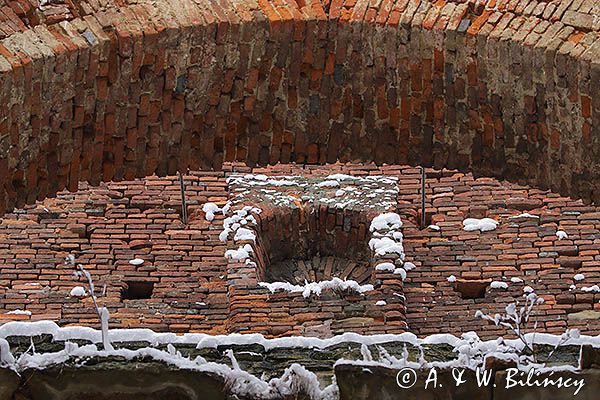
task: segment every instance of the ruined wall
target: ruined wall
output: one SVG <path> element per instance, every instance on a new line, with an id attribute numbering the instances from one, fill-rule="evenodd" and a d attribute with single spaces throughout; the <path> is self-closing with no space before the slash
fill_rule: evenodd
<path id="1" fill-rule="evenodd" d="M 73 266 L 63 262 L 70 253 L 92 274 L 100 304 L 110 309 L 110 328 L 146 328 L 163 332 L 204 332 L 212 335 L 251 330 L 271 336 L 308 332 L 308 328 L 321 337 L 330 336 L 327 330 L 315 330 L 315 326 L 332 324 L 331 335 L 338 329 L 365 331 L 365 326 L 341 327 L 340 321 L 370 324 L 368 332 L 407 330 L 421 337 L 442 332 L 458 335 L 473 330 L 486 339 L 507 335 L 506 329 L 474 317 L 478 309 L 489 314 L 504 313 L 507 305 L 520 300 L 529 288 L 546 301 L 535 309 L 538 332 L 560 334 L 573 327 L 590 336 L 600 333 L 600 208 L 547 191 L 451 171 L 426 170 L 426 214 L 432 226 L 424 229 L 420 224 L 420 169 L 406 166 L 343 165 L 317 166 L 280 165 L 264 168 L 250 168 L 243 165 L 225 163 L 222 171 L 194 172 L 184 176 L 189 223 L 182 223 L 180 188 L 177 176 L 108 183 L 95 187 L 82 183 L 78 193 L 60 192 L 57 197 L 4 215 L 0 227 L 0 324 L 17 320 L 52 320 L 61 325 L 100 326 L 90 297 L 72 297 L 69 291 L 85 282 L 72 276 Z M 395 206 L 401 218 L 405 261 L 415 264 L 413 269 L 406 265 L 406 278 L 362 264 L 348 276 L 348 270 L 317 273 L 307 281 L 349 277 L 362 284 L 372 283 L 376 290 L 363 296 L 325 289 L 320 297 L 304 298 L 301 292 L 276 292 L 256 286 L 262 273 L 255 266 L 227 262 L 224 253 L 240 244 L 220 241 L 226 219 L 219 211 L 210 222 L 202 210 L 208 201 L 222 205 L 238 193 L 226 182 L 233 173 L 325 177 L 331 174 L 380 175 L 398 179 Z M 265 235 L 285 238 L 288 227 L 269 218 L 266 204 L 255 202 L 264 211 L 258 215 L 257 258 Z M 132 282 L 153 283 L 153 292 L 147 299 L 122 298 L 123 289 Z M 463 229 L 464 218 L 491 218 L 499 222 L 497 230 L 468 232 Z M 463 288 L 484 281 L 480 295 L 466 298 Z M 304 280 L 279 276 L 275 280 L 304 285 Z M 370 229 L 357 224 L 369 242 Z M 128 262 L 136 257 L 145 261 L 138 266 Z M 491 282 L 506 283 L 505 287 L 492 287 Z M 555 235 L 560 229 L 567 234 L 567 238 Z M 386 305 L 377 305 L 378 300 L 386 300 Z"/>
<path id="2" fill-rule="evenodd" d="M 597 201 L 600 111 L 599 6 L 592 1 L 554 0 L 550 1 L 366 0 L 305 1 L 278 0 L 162 1 L 127 4 L 84 2 L 45 5 L 0 1 L 0 210 L 49 196 L 65 186 L 75 190 L 78 181 L 118 180 L 185 169 L 219 168 L 224 160 L 244 161 L 251 165 L 281 162 L 322 163 L 340 160 L 419 164 L 455 168 L 550 188 Z"/>
<path id="3" fill-rule="evenodd" d="M 179 336 L 179 341 L 170 342 L 174 337 L 153 337 L 146 331 L 131 331 L 113 343 L 121 355 L 92 350 L 93 344 L 100 346 L 100 337 L 87 330 L 81 335 L 70 335 L 46 325 L 46 329 L 38 327 L 35 336 L 18 332 L 25 324 L 14 324 L 8 329 L 0 330 L 3 343 L 2 355 L 10 360 L 0 365 L 0 400 L 51 399 L 200 399 L 287 400 L 428 399 L 444 400 L 469 398 L 486 400 L 525 399 L 565 399 L 573 397 L 577 384 L 542 386 L 544 378 L 581 380 L 585 383 L 575 397 L 592 400 L 600 389 L 599 348 L 588 345 L 539 346 L 539 357 L 546 357 L 552 351 L 552 364 L 556 370 L 538 371 L 528 379 L 529 385 L 515 384 L 508 386 L 507 375 L 514 364 L 505 359 L 484 356 L 475 352 L 470 365 L 486 369 L 491 379 L 478 385 L 475 371 L 465 367 L 457 345 L 481 350 L 481 342 L 470 343 L 465 339 L 438 336 L 432 343 L 414 340 L 410 335 L 350 336 L 329 341 L 310 338 L 270 341 L 256 335 L 245 343 L 238 337 L 212 337 L 207 342 L 203 336 Z M 513 370 L 510 378 L 526 380 L 526 371 L 516 377 Z M 36 349 L 36 356 L 29 354 L 32 342 Z M 364 361 L 365 354 L 371 354 L 373 361 Z M 46 359 L 47 363 L 34 367 L 36 362 Z M 432 366 L 437 364 L 436 375 L 430 373 Z M 463 380 L 457 385 L 458 372 Z M 406 372 L 413 367 L 414 375 Z M 417 360 L 424 365 L 418 368 Z"/>

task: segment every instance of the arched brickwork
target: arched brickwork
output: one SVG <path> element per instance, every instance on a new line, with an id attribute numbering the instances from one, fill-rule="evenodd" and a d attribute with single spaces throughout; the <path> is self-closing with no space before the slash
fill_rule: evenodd
<path id="1" fill-rule="evenodd" d="M 575 196 L 598 200 L 600 101 L 600 23 L 598 6 L 589 1 L 427 0 L 296 0 L 142 1 L 135 4 L 80 2 L 41 5 L 0 0 L 0 206 L 2 210 L 49 196 L 65 186 L 75 190 L 78 181 L 96 182 L 145 176 L 155 172 L 162 175 L 189 167 L 193 169 L 218 168 L 224 160 L 244 161 L 251 165 L 281 162 L 324 163 L 338 160 L 420 164 L 462 169 L 557 190 Z"/>

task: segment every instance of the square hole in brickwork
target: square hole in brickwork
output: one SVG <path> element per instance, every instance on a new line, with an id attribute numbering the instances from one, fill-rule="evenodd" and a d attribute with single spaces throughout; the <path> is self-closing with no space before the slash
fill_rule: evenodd
<path id="1" fill-rule="evenodd" d="M 335 277 L 354 280 L 362 284 L 367 282 L 371 277 L 370 254 L 367 233 L 368 222 L 366 216 L 357 211 L 343 210 L 309 203 L 288 212 L 275 212 L 261 233 L 256 250 L 262 254 L 261 259 L 265 261 L 264 279 L 268 282 L 282 281 L 297 284 L 331 279 Z M 360 234 L 358 226 L 364 226 Z"/>
<path id="2" fill-rule="evenodd" d="M 233 202 L 246 206 L 258 205 L 263 212 L 260 217 L 261 225 L 257 227 L 256 242 L 253 247 L 255 254 L 259 279 L 268 282 L 286 282 L 302 285 L 308 282 L 329 280 L 333 278 L 350 279 L 362 284 L 370 281 L 372 274 L 372 252 L 369 247 L 370 223 L 373 217 L 396 208 L 398 191 L 396 179 L 383 176 L 358 177 L 339 174 L 320 177 L 248 175 L 234 176 L 229 179 L 230 188 L 235 195 Z"/>
<path id="3" fill-rule="evenodd" d="M 460 293 L 462 299 L 478 299 L 485 298 L 486 290 L 492 281 L 488 279 L 481 280 L 479 279 L 458 279 L 454 285 L 455 290 Z"/>
<path id="4" fill-rule="evenodd" d="M 121 300 L 131 300 L 150 299 L 153 293 L 154 286 L 154 282 L 138 281 L 125 281 L 125 287 L 121 291 Z"/>

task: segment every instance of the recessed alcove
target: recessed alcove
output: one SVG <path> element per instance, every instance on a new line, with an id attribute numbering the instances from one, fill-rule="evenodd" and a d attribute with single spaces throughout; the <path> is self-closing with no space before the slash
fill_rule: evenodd
<path id="1" fill-rule="evenodd" d="M 302 284 L 309 282 L 328 280 L 335 277 L 354 280 L 361 284 L 369 282 L 371 275 L 371 252 L 369 248 L 367 235 L 368 227 L 366 216 L 357 211 L 333 209 L 323 205 L 304 204 L 295 209 L 283 209 L 273 215 L 272 219 L 262 225 L 259 240 L 256 247 L 259 254 L 261 275 L 259 279 L 269 282 L 288 282 L 294 284 Z"/>
<path id="2" fill-rule="evenodd" d="M 154 288 L 154 283 L 145 281 L 126 281 L 124 286 L 121 290 L 121 300 L 139 300 L 150 299 L 152 296 Z"/>
<path id="3" fill-rule="evenodd" d="M 321 173 L 302 170 L 288 175 L 232 174 L 227 179 L 230 198 L 219 239 L 226 242 L 227 275 L 231 308 L 229 319 L 234 326 L 234 332 L 254 331 L 277 335 L 290 334 L 329 336 L 346 332 L 372 332 L 375 328 L 382 332 L 397 333 L 406 331 L 403 279 L 407 274 L 403 267 L 402 224 L 398 210 L 398 178 L 379 173 L 355 175 L 331 173 L 324 168 Z"/>
<path id="4" fill-rule="evenodd" d="M 256 233 L 253 248 L 258 282 L 286 282 L 294 284 L 301 284 L 338 278 L 352 280 L 362 284 L 370 281 L 373 271 L 373 252 L 369 245 L 371 220 L 380 214 L 395 210 L 398 190 L 396 179 L 380 175 L 374 176 L 353 176 L 341 174 L 312 177 L 290 176 L 242 175 L 229 177 L 234 207 L 253 207 L 261 211 L 257 225 L 252 227 Z"/>
<path id="5" fill-rule="evenodd" d="M 481 299 L 485 297 L 486 289 L 490 285 L 491 281 L 490 279 L 457 279 L 454 285 L 455 290 L 460 294 L 462 299 Z"/>
<path id="6" fill-rule="evenodd" d="M 351 279 L 361 284 L 365 284 L 370 280 L 371 274 L 370 263 L 353 259 L 330 256 L 316 256 L 309 259 L 293 258 L 284 260 L 270 264 L 266 270 L 265 281 L 270 282 L 282 281 L 294 284 L 303 284 L 306 282 L 328 280 L 334 277 L 342 279 Z"/>

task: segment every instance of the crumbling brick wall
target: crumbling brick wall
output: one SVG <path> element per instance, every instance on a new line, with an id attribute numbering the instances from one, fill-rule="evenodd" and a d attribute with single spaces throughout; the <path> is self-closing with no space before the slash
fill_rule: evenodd
<path id="1" fill-rule="evenodd" d="M 251 168 L 238 164 L 225 164 L 223 172 L 194 172 L 184 176 L 189 217 L 188 225 L 182 223 L 179 179 L 175 176 L 102 184 L 95 188 L 83 183 L 77 193 L 60 192 L 59 196 L 5 215 L 0 226 L 0 323 L 17 320 L 51 320 L 63 325 L 100 326 L 91 299 L 69 296 L 73 286 L 85 284 L 72 276 L 73 266 L 64 264 L 65 255 L 71 254 L 91 272 L 99 292 L 98 301 L 111 311 L 110 328 L 148 328 L 158 331 L 222 334 L 249 327 L 250 315 L 257 317 L 254 329 L 276 337 L 288 332 L 327 335 L 323 326 L 332 314 L 312 314 L 302 304 L 339 310 L 340 300 L 349 312 L 355 304 L 368 306 L 366 314 L 387 320 L 372 325 L 374 332 L 402 329 L 403 320 L 408 324 L 408 331 L 420 336 L 444 332 L 457 335 L 474 330 L 483 338 L 506 336 L 506 330 L 475 317 L 478 309 L 490 314 L 503 313 L 508 304 L 522 300 L 528 286 L 546 301 L 536 309 L 538 331 L 562 335 L 567 328 L 576 328 L 586 335 L 600 335 L 600 291 L 593 288 L 600 280 L 600 208 L 547 191 L 452 171 L 427 169 L 426 190 L 426 211 L 433 227 L 420 226 L 420 169 L 406 166 L 343 165 L 319 166 L 280 165 L 266 168 Z M 301 293 L 278 292 L 274 294 L 252 282 L 236 279 L 231 286 L 224 254 L 229 246 L 220 240 L 225 216 L 218 212 L 213 221 L 207 221 L 202 210 L 206 201 L 224 205 L 233 193 L 225 178 L 233 173 L 326 176 L 333 173 L 359 175 L 382 175 L 399 178 L 395 205 L 401 217 L 405 260 L 414 264 L 403 282 L 388 271 L 370 270 L 396 279 L 384 294 L 385 306 L 375 306 L 378 297 L 360 304 L 361 296 L 345 297 L 328 291 L 308 303 Z M 122 300 L 120 291 L 124 281 L 154 282 L 154 289 L 150 299 Z M 497 230 L 468 232 L 463 229 L 464 218 L 492 218 L 499 222 Z M 352 329 L 339 323 L 341 312 L 330 321 L 331 333 L 343 329 L 361 331 L 360 318 Z M 485 282 L 485 290 L 474 296 L 467 296 L 463 286 L 472 286 L 477 282 Z M 491 288 L 491 281 L 506 282 L 507 288 Z M 141 266 L 128 263 L 134 257 L 146 260 Z M 244 274 L 252 274 L 256 269 L 245 264 Z M 560 239 L 556 234 L 561 229 L 569 235 Z M 585 275 L 583 280 L 575 280 L 575 274 Z M 106 283 L 105 296 L 99 295 Z M 373 282 L 386 276 L 372 277 Z M 18 309 L 32 314 L 15 313 Z"/>

